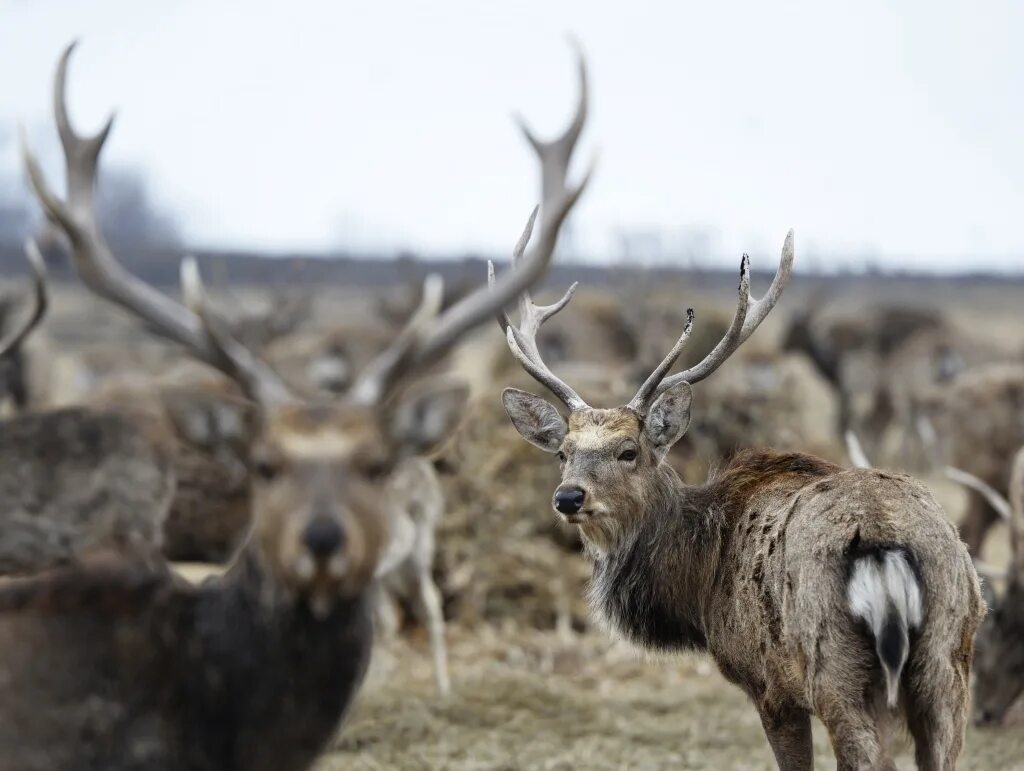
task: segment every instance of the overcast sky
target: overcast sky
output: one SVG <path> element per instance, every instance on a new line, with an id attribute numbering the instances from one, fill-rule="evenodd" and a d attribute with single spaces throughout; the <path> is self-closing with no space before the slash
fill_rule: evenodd
<path id="1" fill-rule="evenodd" d="M 662 233 L 663 253 L 702 251 L 700 259 L 732 261 L 745 250 L 760 264 L 775 260 L 787 228 L 796 228 L 798 254 L 824 265 L 863 255 L 891 266 L 945 269 L 986 265 L 1016 269 L 1024 263 L 1024 9 L 1020 2 L 630 2 L 522 0 L 515 2 L 246 2 L 102 0 L 0 0 L 0 136 L 22 119 L 45 148 L 53 64 L 66 41 L 81 37 L 69 80 L 72 111 L 79 126 L 93 130 L 110 108 L 119 112 L 105 160 L 144 169 L 159 203 L 175 213 L 193 244 L 287 250 L 408 248 L 422 253 L 507 252 L 538 195 L 534 160 L 510 119 L 518 110 L 543 134 L 561 128 L 575 100 L 575 72 L 564 34 L 574 32 L 589 55 L 593 107 L 578 162 L 600 149 L 598 172 L 577 213 L 572 251 L 596 259 L 610 258 L 623 231 Z M 18 166 L 15 143 L 0 141 L 0 170 Z"/>

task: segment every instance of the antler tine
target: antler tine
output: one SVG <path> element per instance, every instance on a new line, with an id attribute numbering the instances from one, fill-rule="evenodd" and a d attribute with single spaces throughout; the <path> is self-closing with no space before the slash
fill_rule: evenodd
<path id="1" fill-rule="evenodd" d="M 289 401 L 292 397 L 290 390 L 275 372 L 232 336 L 226 324 L 211 311 L 196 260 L 193 256 L 187 256 L 180 263 L 180 279 L 182 295 L 188 308 L 199 318 L 212 350 L 218 354 L 218 368 L 236 380 L 250 398 L 262 405 L 277 404 Z"/>
<path id="2" fill-rule="evenodd" d="M 579 283 L 573 283 L 559 300 L 552 304 L 544 306 L 535 305 L 526 290 L 519 296 L 520 318 L 519 327 L 514 326 L 503 310 L 499 313 L 499 322 L 506 335 L 507 342 L 512 353 L 528 373 L 551 391 L 571 410 L 586 409 L 587 405 L 570 386 L 553 374 L 543 361 L 536 342 L 536 336 L 543 323 L 567 306 Z M 534 222 L 532 217 L 515 248 L 514 255 L 523 251 Z M 496 283 L 494 264 L 488 261 L 488 284 L 493 288 Z"/>
<path id="3" fill-rule="evenodd" d="M 397 375 L 404 358 L 408 356 L 413 345 L 422 331 L 438 314 L 443 302 L 443 278 L 437 274 L 429 274 L 424 281 L 420 303 L 390 346 L 380 354 L 365 368 L 351 388 L 350 395 L 352 399 L 361 403 L 372 404 L 382 401 L 393 372 Z"/>
<path id="4" fill-rule="evenodd" d="M 563 136 L 551 143 L 540 142 L 523 127 L 541 159 L 545 175 L 544 214 L 539 238 L 533 249 L 526 251 L 538 210 L 533 211 L 514 255 L 514 269 L 460 300 L 430 324 L 423 324 L 416 334 L 395 342 L 357 381 L 348 397 L 367 402 L 379 401 L 404 373 L 428 363 L 441 356 L 465 334 L 489 317 L 496 315 L 504 330 L 510 326 L 503 309 L 515 298 L 523 309 L 530 300 L 522 296 L 544 276 L 551 262 L 562 225 L 588 183 L 593 170 L 593 163 L 577 186 L 566 187 L 566 176 L 571 153 L 586 116 L 586 75 L 581 53 L 580 59 L 582 92 L 575 119 Z"/>
<path id="5" fill-rule="evenodd" d="M 63 231 L 69 242 L 73 264 L 84 285 L 96 294 L 121 307 L 153 328 L 161 335 L 183 346 L 198 358 L 237 379 L 250 395 L 278 395 L 285 385 L 249 352 L 240 353 L 240 344 L 224 347 L 199 316 L 126 271 L 117 259 L 103 235 L 95 205 L 95 192 L 100 155 L 113 121 L 112 116 L 94 137 L 84 137 L 75 132 L 70 122 L 66 101 L 67 68 L 75 44 L 71 44 L 62 54 L 56 72 L 53 96 L 55 118 L 65 158 L 68 197 L 63 201 L 51 191 L 22 129 L 22 155 L 32 189 L 42 205 L 48 218 Z M 267 382 L 257 385 L 257 378 L 264 378 Z"/>
<path id="6" fill-rule="evenodd" d="M 557 198 L 566 193 L 566 180 L 571 157 L 586 121 L 589 106 L 588 81 L 586 62 L 581 46 L 575 38 L 569 37 L 569 43 L 576 52 L 578 64 L 579 94 L 575 113 L 571 121 L 562 134 L 553 140 L 545 141 L 538 138 L 530 128 L 522 116 L 517 115 L 515 119 L 525 137 L 536 153 L 540 162 L 542 174 L 542 203 L 544 210 L 548 209 Z"/>
<path id="7" fill-rule="evenodd" d="M 643 416 L 649 407 L 656 389 L 681 354 L 691 334 L 694 320 L 694 312 L 692 308 L 687 308 L 687 321 L 681 334 L 677 341 L 663 360 L 649 376 L 627 406 L 634 411 Z"/>
<path id="8" fill-rule="evenodd" d="M 738 305 L 731 324 L 724 337 L 704 359 L 692 368 L 663 379 L 651 396 L 655 397 L 682 381 L 693 384 L 707 378 L 745 342 L 776 305 L 790 278 L 794 256 L 794 232 L 790 230 L 785 239 L 778 268 L 771 284 L 764 296 L 756 300 L 751 297 L 749 291 L 749 258 L 745 254 L 742 261 Z"/>
<path id="9" fill-rule="evenodd" d="M 36 243 L 33 239 L 27 239 L 24 246 L 33 274 L 33 282 L 34 286 L 32 310 L 23 323 L 14 329 L 0 341 L 0 357 L 18 348 L 43 318 L 48 307 L 47 276 L 45 263 Z"/>
<path id="10" fill-rule="evenodd" d="M 1012 517 L 1011 504 L 1006 498 L 991 486 L 973 474 L 952 466 L 946 466 L 943 470 L 944 476 L 963 486 L 980 494 L 998 515 L 1008 523 Z"/>

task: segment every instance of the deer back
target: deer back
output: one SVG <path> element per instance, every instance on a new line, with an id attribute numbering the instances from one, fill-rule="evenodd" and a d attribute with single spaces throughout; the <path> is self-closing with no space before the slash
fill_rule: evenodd
<path id="1" fill-rule="evenodd" d="M 120 412 L 77 408 L 67 408 L 48 412 L 18 416 L 5 421 L 0 432 L 0 510 L 5 524 L 0 533 L 0 570 L 4 573 L 30 572 L 63 563 L 89 551 L 106 548 L 147 551 L 161 548 L 163 526 L 175 485 L 171 459 L 143 428 Z"/>

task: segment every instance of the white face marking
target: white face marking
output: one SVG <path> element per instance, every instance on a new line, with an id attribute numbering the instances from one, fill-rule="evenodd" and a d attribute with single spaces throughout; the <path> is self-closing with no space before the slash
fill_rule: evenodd
<path id="1" fill-rule="evenodd" d="M 280 438 L 279 443 L 281 448 L 286 455 L 297 460 L 308 460 L 327 461 L 349 457 L 356 448 L 356 443 L 353 437 L 342 433 L 325 431 L 316 433 L 304 434 L 286 434 Z"/>
<path id="2" fill-rule="evenodd" d="M 347 560 L 345 556 L 341 554 L 336 554 L 328 561 L 327 571 L 329 576 L 335 579 L 341 579 L 345 575 L 347 568 Z"/>
<path id="3" fill-rule="evenodd" d="M 298 579 L 302 581 L 310 581 L 313 577 L 315 573 L 315 565 L 312 556 L 305 551 L 302 551 L 297 558 L 295 566 L 295 572 Z"/>

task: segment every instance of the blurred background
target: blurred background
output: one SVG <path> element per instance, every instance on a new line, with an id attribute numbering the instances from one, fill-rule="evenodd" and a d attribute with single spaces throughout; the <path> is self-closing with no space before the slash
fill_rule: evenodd
<path id="1" fill-rule="evenodd" d="M 596 407 L 624 403 L 678 337 L 687 306 L 697 309 L 697 329 L 683 360 L 697 362 L 723 334 L 733 313 L 739 256 L 752 256 L 755 297 L 764 292 L 789 228 L 796 229 L 795 278 L 763 327 L 715 376 L 697 387 L 691 429 L 669 457 L 686 481 L 696 484 L 736 449 L 765 445 L 850 462 L 844 436 L 856 435 L 872 463 L 912 472 L 928 482 L 976 556 L 1001 571 L 1011 557 L 1007 528 L 983 498 L 946 478 L 945 465 L 959 466 L 1005 494 L 1012 454 L 1024 444 L 1024 227 L 1024 6 L 1012 2 L 684 3 L 275 2 L 0 0 L 0 325 L 7 327 L 26 302 L 25 236 L 42 239 L 54 298 L 43 324 L 0 371 L 0 397 L 11 414 L 74 404 L 142 404 L 175 428 L 179 484 L 194 498 L 171 510 L 166 551 L 169 559 L 223 564 L 246 528 L 250 498 L 245 463 L 215 443 L 247 448 L 248 436 L 193 437 L 176 422 L 181 411 L 239 408 L 207 385 L 214 372 L 181 374 L 189 356 L 83 288 L 28 189 L 18 153 L 19 124 L 58 191 L 63 162 L 52 119 L 52 79 L 58 55 L 77 38 L 68 87 L 71 119 L 87 134 L 118 113 L 100 165 L 99 206 L 104 233 L 129 271 L 175 296 L 180 257 L 195 253 L 221 311 L 237 334 L 301 393 L 337 392 L 402 329 L 428 271 L 444 275 L 448 303 L 484 283 L 488 257 L 504 262 L 540 194 L 538 164 L 513 119 L 518 114 L 544 139 L 563 131 L 579 94 L 571 33 L 587 56 L 590 110 L 569 179 L 597 157 L 596 173 L 566 226 L 546 285 L 551 293 L 578 279 L 583 290 L 539 337 L 546 361 Z M 494 323 L 433 369 L 471 383 L 462 428 L 429 458 L 445 493 L 433 571 L 447 618 L 454 695 L 437 699 L 423 622 L 401 601 L 399 634 L 381 644 L 362 702 L 322 768 L 768 768 L 771 758 L 754 709 L 703 659 L 645 662 L 594 625 L 583 596 L 589 569 L 577 535 L 550 514 L 558 464 L 520 439 L 503 414 L 497 394 L 507 385 L 539 390 L 512 359 Z M 962 768 L 996 769 L 1020 763 L 1024 710 L 1019 703 L 1002 728 L 970 732 Z M 817 727 L 818 762 L 832 762 L 827 737 Z M 223 496 L 215 513 L 202 506 L 211 483 Z M 191 530 L 198 520 L 217 537 L 209 544 Z"/>

